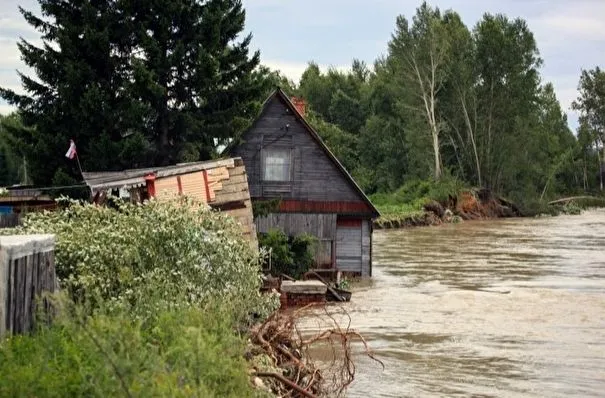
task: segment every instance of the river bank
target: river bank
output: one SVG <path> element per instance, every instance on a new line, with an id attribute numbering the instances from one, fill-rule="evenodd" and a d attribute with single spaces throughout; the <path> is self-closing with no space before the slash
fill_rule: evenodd
<path id="1" fill-rule="evenodd" d="M 384 206 L 377 206 L 382 216 L 375 220 L 373 225 L 375 229 L 411 228 L 421 226 L 433 226 L 456 223 L 472 220 L 483 220 L 518 217 L 554 216 L 562 214 L 580 214 L 582 210 L 594 207 L 605 207 L 605 198 L 582 196 L 565 198 L 549 202 L 536 201 L 520 206 L 485 189 L 464 190 L 455 196 L 450 195 L 444 200 L 425 200 L 420 210 L 412 210 L 407 206 L 388 205 Z"/>

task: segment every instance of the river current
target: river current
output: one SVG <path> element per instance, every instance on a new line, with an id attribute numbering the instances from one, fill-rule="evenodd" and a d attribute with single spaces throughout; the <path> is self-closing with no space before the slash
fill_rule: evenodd
<path id="1" fill-rule="evenodd" d="M 435 227 L 379 231 L 374 234 L 374 264 L 372 281 L 354 290 L 353 299 L 346 307 L 351 317 L 351 326 L 365 336 L 374 352 L 385 363 L 385 370 L 356 350 L 357 376 L 347 393 L 347 397 L 446 397 L 463 396 L 486 397 L 605 397 L 605 210 L 591 210 L 577 216 L 471 222 Z"/>

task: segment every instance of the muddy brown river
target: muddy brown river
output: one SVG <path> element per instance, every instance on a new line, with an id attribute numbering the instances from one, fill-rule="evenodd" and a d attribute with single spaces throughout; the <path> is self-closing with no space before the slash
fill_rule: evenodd
<path id="1" fill-rule="evenodd" d="M 348 307 L 353 327 L 364 335 L 375 352 L 385 364 L 384 369 L 357 353 L 357 378 L 347 392 L 347 397 L 451 397 L 455 396 L 496 397 L 605 397 L 605 210 L 594 210 L 576 216 L 472 222 L 436 227 L 399 230 L 377 231 L 374 236 L 374 278 L 368 285 L 357 288 Z"/>

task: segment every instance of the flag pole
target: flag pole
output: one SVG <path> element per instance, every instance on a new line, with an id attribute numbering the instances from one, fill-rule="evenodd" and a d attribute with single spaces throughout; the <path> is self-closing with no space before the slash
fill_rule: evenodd
<path id="1" fill-rule="evenodd" d="M 80 173 L 83 179 L 83 173 L 79 158 L 77 151 L 76 151 L 75 155 L 77 163 Z"/>

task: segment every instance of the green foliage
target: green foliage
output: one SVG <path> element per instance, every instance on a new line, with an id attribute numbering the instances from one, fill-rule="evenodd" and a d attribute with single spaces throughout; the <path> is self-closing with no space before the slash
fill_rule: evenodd
<path id="1" fill-rule="evenodd" d="M 421 180 L 417 179 L 408 181 L 395 191 L 391 193 L 378 193 L 371 196 L 372 201 L 379 206 L 391 205 L 414 204 L 416 208 L 420 209 L 424 203 L 430 200 L 436 200 L 442 202 L 447 201 L 450 196 L 456 197 L 464 190 L 468 188 L 464 182 L 454 177 L 449 176 L 438 181 L 432 180 Z"/>
<path id="2" fill-rule="evenodd" d="M 503 15 L 486 14 L 471 30 L 454 10 L 442 11 L 423 2 L 413 17 L 399 16 L 386 55 L 377 60 L 371 73 L 356 60 L 350 72 L 322 71 L 312 62 L 302 76 L 298 92 L 309 101 L 314 125 L 365 191 L 371 194 L 391 192 L 395 198 L 402 195 L 395 192 L 407 181 L 446 178 L 448 173 L 468 185 L 484 187 L 517 201 L 528 201 L 594 189 L 599 166 L 599 153 L 603 141 L 595 128 L 600 112 L 599 88 L 603 80 L 599 69 L 583 73 L 580 88 L 581 95 L 575 107 L 582 112 L 582 129 L 577 139 L 568 127 L 566 117 L 550 83 L 541 84 L 540 69 L 542 63 L 534 36 L 523 19 L 511 19 Z M 420 203 L 392 201 L 389 205 L 399 207 L 402 212 L 416 211 Z M 404 200 L 417 200 L 426 194 L 412 194 Z M 380 206 L 384 199 L 379 195 L 374 197 Z M 337 134 L 329 124 L 339 127 Z M 438 200 L 444 193 L 436 192 Z"/>
<path id="3" fill-rule="evenodd" d="M 134 3 L 129 1 L 65 2 L 38 0 L 41 16 L 21 8 L 25 21 L 39 32 L 41 45 L 21 39 L 18 44 L 24 63 L 35 72 L 35 76 L 22 75 L 23 95 L 9 89 L 0 89 L 0 96 L 18 108 L 25 126 L 15 128 L 13 134 L 30 161 L 36 184 L 50 184 L 59 169 L 75 178 L 79 177 L 77 165 L 63 157 L 71 139 L 75 139 L 83 169 L 112 170 L 211 158 L 217 145 L 224 144 L 242 130 L 256 114 L 261 96 L 265 94 L 268 81 L 263 73 L 255 73 L 259 62 L 259 52 L 249 54 L 251 35 L 243 36 L 245 14 L 241 1 L 225 0 L 194 1 L 178 0 L 145 0 Z"/>
<path id="4" fill-rule="evenodd" d="M 266 233 L 259 233 L 259 245 L 270 251 L 271 267 L 271 273 L 277 277 L 283 273 L 298 279 L 306 272 L 308 271 L 314 262 L 314 255 L 317 239 L 309 234 L 301 234 L 293 237 L 289 237 L 281 230 L 274 229 Z"/>
<path id="5" fill-rule="evenodd" d="M 191 308 L 157 312 L 151 321 L 145 324 L 135 320 L 126 312 L 97 313 L 89 317 L 80 314 L 77 308 L 66 309 L 51 327 L 41 327 L 35 334 L 10 337 L 0 345 L 0 396 L 11 397 L 43 396 L 66 397 L 100 396 L 243 397 L 255 396 L 249 384 L 245 362 L 243 358 L 244 341 L 233 333 L 234 321 L 229 310 L 215 306 L 202 309 Z"/>
<path id="6" fill-rule="evenodd" d="M 260 270 L 258 255 L 242 237 L 240 226 L 229 216 L 208 209 L 205 205 L 185 198 L 166 201 L 149 201 L 139 205 L 116 201 L 115 209 L 88 204 L 73 203 L 62 211 L 28 214 L 17 233 L 52 233 L 57 235 L 56 258 L 56 269 L 61 284 L 77 302 L 93 303 L 104 302 L 110 307 L 128 306 L 139 316 L 144 317 L 161 309 L 184 304 L 200 306 L 215 297 L 221 297 L 244 316 L 267 303 L 259 296 Z"/>
<path id="7" fill-rule="evenodd" d="M 348 290 L 350 287 L 350 281 L 346 278 L 342 278 L 344 279 L 341 279 L 337 286 L 339 289 Z"/>
<path id="8" fill-rule="evenodd" d="M 256 200 L 252 202 L 253 214 L 255 218 L 259 217 L 263 217 L 278 210 L 281 202 L 281 198 L 274 198 L 276 199 L 262 200 Z"/>
<path id="9" fill-rule="evenodd" d="M 14 113 L 6 116 L 0 115 L 0 187 L 13 185 L 20 182 L 20 175 L 22 171 L 20 165 L 20 158 L 15 146 L 15 139 L 10 130 L 21 125 L 20 119 L 17 114 Z"/>
<path id="10" fill-rule="evenodd" d="M 32 213 L 27 216 L 23 226 L 3 233 L 56 233 L 56 266 L 63 294 L 52 297 L 56 315 L 50 327 L 40 324 L 33 335 L 11 336 L 0 344 L 0 396 L 103 396 L 250 397 L 260 396 L 251 387 L 244 357 L 245 339 L 236 332 L 247 325 L 251 312 L 262 318 L 277 307 L 276 297 L 261 297 L 259 256 L 242 237 L 240 226 L 227 215 L 209 210 L 205 205 L 186 198 L 163 201 L 152 200 L 141 205 L 127 204 L 114 199 L 112 209 L 68 201 L 61 203 L 65 210 L 49 213 Z"/>
<path id="11" fill-rule="evenodd" d="M 598 188 L 602 192 L 604 188 L 605 170 L 605 72 L 598 67 L 592 70 L 583 70 L 581 75 L 578 89 L 580 93 L 579 97 L 571 106 L 580 112 L 580 122 L 579 141 L 583 154 L 584 180 L 585 190 L 593 179 L 588 177 L 587 169 L 594 169 L 595 162 L 599 167 L 591 175 L 597 174 Z"/>

